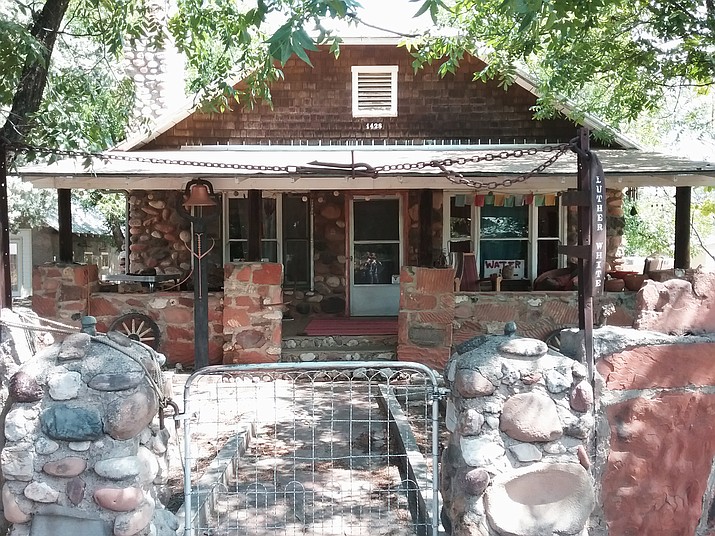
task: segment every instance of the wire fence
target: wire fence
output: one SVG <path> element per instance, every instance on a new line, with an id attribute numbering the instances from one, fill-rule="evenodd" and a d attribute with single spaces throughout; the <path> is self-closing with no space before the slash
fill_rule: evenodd
<path id="1" fill-rule="evenodd" d="M 202 369 L 187 379 L 184 395 L 184 535 L 238 536 L 299 535 L 331 536 L 384 535 L 438 535 L 438 518 L 439 392 L 436 378 L 430 369 L 418 363 L 376 362 L 327 362 L 315 363 L 219 366 Z"/>

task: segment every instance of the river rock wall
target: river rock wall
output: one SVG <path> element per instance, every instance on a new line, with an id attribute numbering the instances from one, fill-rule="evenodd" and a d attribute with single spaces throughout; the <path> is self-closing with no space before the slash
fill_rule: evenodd
<path id="1" fill-rule="evenodd" d="M 442 522 L 453 536 L 543 536 L 557 534 L 561 536 L 583 534 L 595 504 L 594 482 L 590 473 L 594 422 L 592 389 L 583 364 L 550 351 L 542 341 L 516 337 L 514 324 L 507 326 L 508 335 L 479 337 L 460 345 L 445 369 L 445 375 L 451 394 L 447 404 L 446 423 L 451 436 L 442 456 L 440 487 L 443 501 Z"/>
<path id="2" fill-rule="evenodd" d="M 164 383 L 160 369 L 162 356 L 118 333 L 96 336 L 90 326 L 86 332 L 68 335 L 63 342 L 49 347 L 25 362 L 9 381 L 10 406 L 4 425 L 5 445 L 0 456 L 4 483 L 1 494 L 5 518 L 13 524 L 12 536 L 48 534 L 94 536 L 174 536 L 179 523 L 163 506 L 168 473 L 166 455 L 171 433 L 154 420 L 164 399 Z"/>

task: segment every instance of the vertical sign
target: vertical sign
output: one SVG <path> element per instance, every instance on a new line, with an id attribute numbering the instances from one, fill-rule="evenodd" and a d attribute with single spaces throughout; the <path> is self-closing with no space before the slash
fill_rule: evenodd
<path id="1" fill-rule="evenodd" d="M 590 262 L 592 288 L 587 290 L 589 296 L 600 296 L 603 292 L 603 285 L 606 273 L 606 250 L 607 244 L 606 221 L 607 209 L 605 179 L 602 166 L 596 154 L 591 151 L 590 156 L 591 222 L 591 234 L 590 247 L 591 251 Z"/>

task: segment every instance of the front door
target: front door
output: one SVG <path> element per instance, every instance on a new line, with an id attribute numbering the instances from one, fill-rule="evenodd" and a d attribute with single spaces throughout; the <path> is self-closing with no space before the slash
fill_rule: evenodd
<path id="1" fill-rule="evenodd" d="M 401 253 L 401 214 L 399 197 L 374 196 L 354 197 L 352 201 L 351 234 L 351 260 L 350 311 L 352 316 L 396 316 L 399 311 L 399 275 L 402 262 Z"/>

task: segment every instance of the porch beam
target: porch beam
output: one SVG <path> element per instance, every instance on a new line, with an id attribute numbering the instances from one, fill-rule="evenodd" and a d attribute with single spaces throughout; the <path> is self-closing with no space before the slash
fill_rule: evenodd
<path id="1" fill-rule="evenodd" d="M 59 261 L 69 263 L 73 261 L 72 232 L 71 197 L 71 190 L 67 189 L 58 189 L 58 220 L 59 242 Z"/>
<path id="2" fill-rule="evenodd" d="M 247 261 L 259 261 L 261 257 L 261 250 L 260 246 L 261 240 L 261 224 L 262 220 L 261 216 L 262 190 L 249 190 L 248 195 L 248 228 Z"/>
<path id="3" fill-rule="evenodd" d="M 675 244 L 674 251 L 674 268 L 685 269 L 690 268 L 690 233 L 691 211 L 691 200 L 692 188 L 688 186 L 676 187 L 675 202 L 676 200 L 675 217 L 675 233 L 674 240 Z"/>
<path id="4" fill-rule="evenodd" d="M 432 220 L 433 190 L 425 189 L 420 192 L 419 201 L 419 210 L 420 236 L 418 258 L 419 266 L 427 267 L 431 267 L 434 261 L 433 257 L 432 242 L 432 228 L 433 224 Z"/>

